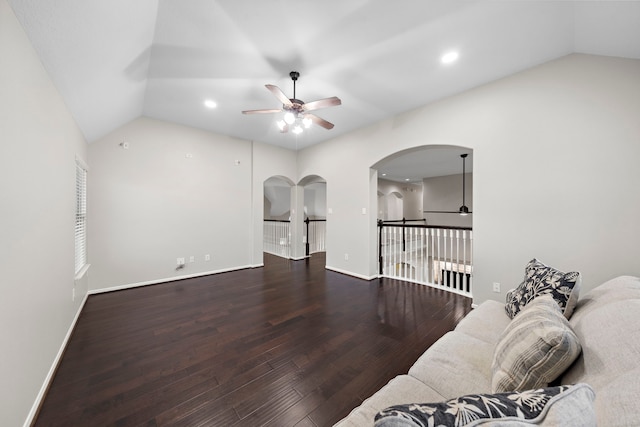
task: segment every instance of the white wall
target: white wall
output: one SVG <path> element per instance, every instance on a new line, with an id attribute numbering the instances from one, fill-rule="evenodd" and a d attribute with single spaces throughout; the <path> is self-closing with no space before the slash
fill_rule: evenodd
<path id="1" fill-rule="evenodd" d="M 462 174 L 428 178 L 423 179 L 423 211 L 458 211 L 462 204 L 463 195 L 462 180 Z M 424 213 L 428 225 L 438 225 L 468 227 L 472 227 L 472 223 L 473 215 L 462 216 L 458 214 L 442 213 Z M 473 173 L 465 173 L 465 205 L 473 212 Z"/>
<path id="2" fill-rule="evenodd" d="M 139 118 L 89 146 L 89 161 L 91 172 L 88 189 L 89 245 L 92 266 L 90 285 L 92 290 L 119 287 L 247 266 L 252 264 L 252 147 L 250 142 L 148 118 Z M 185 269 L 175 270 L 177 257 L 183 257 L 187 262 Z M 129 150 L 119 146 L 124 140 L 129 144 Z M 188 262 L 193 255 L 194 263 Z M 208 253 L 210 261 L 204 259 Z"/>
<path id="3" fill-rule="evenodd" d="M 640 237 L 640 194 L 637 189 L 640 173 L 640 61 L 575 54 L 404 114 L 302 151 L 299 156 L 299 172 L 301 176 L 312 173 L 324 176 L 328 184 L 328 208 L 333 208 L 327 233 L 327 265 L 363 276 L 375 275 L 375 208 L 377 201 L 375 174 L 369 167 L 394 152 L 424 145 L 453 145 L 474 149 L 473 225 L 474 229 L 474 301 L 479 302 L 489 299 L 503 300 L 505 291 L 521 282 L 525 263 L 534 256 L 563 270 L 581 270 L 586 291 L 607 279 L 620 274 L 640 275 L 640 265 L 637 261 L 637 242 Z M 493 281 L 502 283 L 503 294 L 491 293 Z M 366 216 L 361 214 L 362 208 L 368 208 Z M 349 251 L 349 261 L 342 258 Z"/>
<path id="4" fill-rule="evenodd" d="M 83 137 L 28 40 L 6 0 L 0 0 L 0 129 L 0 172 L 3 176 L 0 180 L 0 269 L 2 273 L 0 307 L 0 325 L 2 348 L 0 375 L 3 385 L 0 389 L 0 426 L 19 426 L 31 419 L 36 401 L 59 353 L 87 290 L 86 281 L 74 282 L 75 155 L 86 161 L 86 145 Z M 76 299 L 72 302 L 72 289 L 76 286 Z"/>

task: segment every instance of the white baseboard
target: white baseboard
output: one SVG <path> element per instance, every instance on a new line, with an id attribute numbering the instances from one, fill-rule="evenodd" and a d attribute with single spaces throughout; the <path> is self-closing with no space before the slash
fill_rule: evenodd
<path id="1" fill-rule="evenodd" d="M 244 266 L 241 266 L 204 272 L 195 273 L 186 275 L 176 276 L 141 282 L 119 285 L 99 289 L 89 290 L 89 295 L 91 295 L 128 289 L 145 286 L 169 282 L 198 277 L 246 269 L 251 268 L 255 268 L 261 266 L 248 265 Z"/>
<path id="2" fill-rule="evenodd" d="M 371 276 L 367 276 L 344 270 L 326 265 L 325 268 L 328 270 L 347 275 L 361 279 L 369 281 L 373 280 L 379 277 L 378 276 L 378 275 Z"/>
<path id="3" fill-rule="evenodd" d="M 32 424 L 40 406 L 44 398 L 61 360 L 69 340 L 71 336 L 88 297 L 86 293 L 76 313 L 61 345 L 37 396 L 35 401 L 23 425 L 24 427 L 28 427 Z"/>

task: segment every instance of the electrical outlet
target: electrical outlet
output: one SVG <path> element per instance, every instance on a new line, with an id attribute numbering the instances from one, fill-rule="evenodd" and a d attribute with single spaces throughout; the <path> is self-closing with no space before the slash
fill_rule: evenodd
<path id="1" fill-rule="evenodd" d="M 493 292 L 500 293 L 501 291 L 500 287 L 500 283 L 496 282 L 494 282 L 493 285 Z"/>
<path id="2" fill-rule="evenodd" d="M 195 258 L 192 254 L 192 256 L 190 256 L 189 261 L 191 263 L 195 262 Z"/>
<path id="3" fill-rule="evenodd" d="M 177 265 L 184 265 L 185 263 L 185 258 L 177 258 Z"/>
<path id="4" fill-rule="evenodd" d="M 72 288 L 72 302 L 76 301 L 75 300 L 75 288 Z"/>
<path id="5" fill-rule="evenodd" d="M 347 253 L 345 253 L 344 257 L 345 261 L 348 261 L 349 259 L 349 254 Z"/>
<path id="6" fill-rule="evenodd" d="M 210 254 L 205 254 L 204 259 L 206 261 L 210 261 L 211 257 Z"/>

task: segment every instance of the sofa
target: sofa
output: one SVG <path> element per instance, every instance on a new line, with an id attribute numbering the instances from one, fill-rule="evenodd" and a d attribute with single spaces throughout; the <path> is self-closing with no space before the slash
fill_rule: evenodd
<path id="1" fill-rule="evenodd" d="M 570 386 L 561 389 L 572 391 L 574 397 L 554 400 L 552 406 L 527 423 L 507 422 L 516 418 L 507 418 L 501 422 L 485 420 L 488 425 L 565 425 L 640 426 L 640 279 L 636 277 L 620 276 L 604 283 L 577 298 L 580 279 L 573 295 L 575 299 L 566 322 L 569 326 L 566 332 L 579 342 L 577 351 L 566 366 L 552 378 L 543 378 L 543 383 L 536 383 L 535 387 Z M 420 409 L 419 415 L 434 411 L 436 406 L 418 406 L 428 402 L 440 404 L 464 396 L 482 396 L 483 402 L 496 393 L 496 377 L 500 369 L 496 368 L 497 350 L 512 324 L 525 315 L 526 306 L 512 319 L 507 312 L 505 303 L 486 301 L 476 307 L 451 331 L 444 335 L 419 358 L 406 374 L 395 377 L 335 425 L 340 427 L 373 426 L 376 415 L 387 413 L 397 405 L 401 408 Z M 412 422 L 413 416 L 396 417 L 395 423 L 375 424 L 396 426 L 433 425 L 433 420 L 421 424 Z M 529 331 L 540 329 L 536 320 L 523 328 Z M 535 298 L 537 306 L 542 303 L 543 298 Z M 513 295 L 512 290 L 507 296 L 507 304 Z M 476 419 L 474 425 L 485 424 Z M 468 421 L 474 421 L 474 415 Z"/>

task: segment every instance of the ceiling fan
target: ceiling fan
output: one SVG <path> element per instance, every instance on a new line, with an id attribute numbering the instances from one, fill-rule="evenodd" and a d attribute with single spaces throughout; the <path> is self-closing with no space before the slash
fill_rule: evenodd
<path id="1" fill-rule="evenodd" d="M 463 197 L 462 199 L 463 203 L 461 207 L 460 207 L 458 211 L 422 211 L 425 213 L 445 213 L 458 214 L 462 216 L 466 216 L 472 213 L 466 205 L 465 200 L 466 193 L 465 182 L 465 172 L 466 174 L 465 165 L 465 161 L 468 154 L 467 153 L 459 155 L 462 159 L 463 163 L 462 174 L 462 179 Z"/>
<path id="2" fill-rule="evenodd" d="M 285 112 L 283 120 L 278 120 L 277 125 L 282 133 L 288 132 L 290 128 L 292 132 L 298 134 L 302 132 L 304 128 L 308 128 L 314 123 L 328 130 L 332 129 L 335 125 L 310 112 L 318 109 L 341 105 L 341 100 L 337 97 L 326 98 L 306 103 L 296 98 L 296 82 L 300 74 L 296 71 L 291 71 L 289 74 L 293 82 L 293 98 L 288 98 L 277 86 L 269 84 L 265 85 L 283 105 L 281 109 L 269 109 L 247 110 L 241 112 L 244 114 L 259 114 Z"/>

